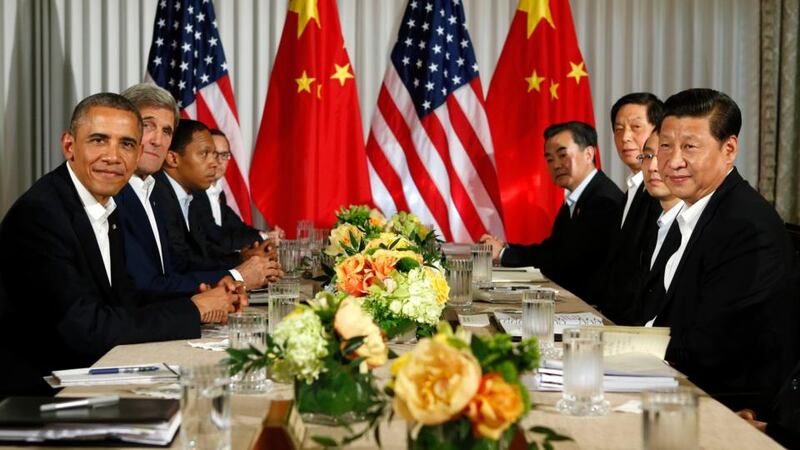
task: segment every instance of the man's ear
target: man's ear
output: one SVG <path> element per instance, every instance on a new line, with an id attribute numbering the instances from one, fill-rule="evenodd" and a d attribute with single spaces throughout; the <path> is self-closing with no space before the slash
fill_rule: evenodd
<path id="1" fill-rule="evenodd" d="M 589 163 L 593 164 L 594 165 L 596 149 L 595 147 L 590 145 L 591 146 L 587 146 L 584 150 L 584 155 Z"/>
<path id="2" fill-rule="evenodd" d="M 179 163 L 180 157 L 178 153 L 168 149 L 163 165 L 166 168 L 177 168 Z"/>
<path id="3" fill-rule="evenodd" d="M 738 136 L 729 136 L 722 144 L 722 148 L 723 156 L 726 162 L 733 166 L 735 160 L 738 153 Z"/>
<path id="4" fill-rule="evenodd" d="M 62 152 L 64 156 L 65 160 L 70 161 L 74 160 L 75 154 L 74 143 L 75 145 L 75 139 L 73 135 L 68 131 L 64 131 L 62 134 L 61 139 Z"/>

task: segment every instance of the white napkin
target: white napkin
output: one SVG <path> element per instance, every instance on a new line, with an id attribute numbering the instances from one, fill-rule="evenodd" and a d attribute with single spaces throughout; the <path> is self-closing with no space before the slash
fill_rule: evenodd
<path id="1" fill-rule="evenodd" d="M 193 348 L 198 348 L 211 351 L 224 351 L 229 348 L 229 339 L 226 338 L 220 341 L 204 342 L 194 342 L 190 341 L 186 342 Z"/>

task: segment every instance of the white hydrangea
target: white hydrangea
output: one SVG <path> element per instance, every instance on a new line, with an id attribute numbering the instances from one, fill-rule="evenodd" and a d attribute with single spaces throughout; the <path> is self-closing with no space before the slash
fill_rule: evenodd
<path id="1" fill-rule="evenodd" d="M 424 269 L 420 267 L 411 270 L 408 274 L 408 288 L 409 296 L 402 305 L 402 314 L 407 317 L 417 322 L 434 325 L 438 323 L 444 305 L 437 303 L 437 296 L 430 279 L 426 275 Z"/>
<path id="2" fill-rule="evenodd" d="M 303 380 L 309 383 L 316 379 L 323 370 L 323 360 L 328 354 L 327 345 L 322 324 L 316 313 L 310 309 L 305 308 L 295 312 L 284 318 L 276 328 L 273 337 L 275 341 L 283 346 L 284 350 L 283 358 L 273 365 L 273 374 L 278 380 L 288 382 L 295 378 Z"/>

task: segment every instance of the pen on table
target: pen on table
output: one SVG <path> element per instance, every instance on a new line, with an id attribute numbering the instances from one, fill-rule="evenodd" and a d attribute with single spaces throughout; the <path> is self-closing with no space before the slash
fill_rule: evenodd
<path id="1" fill-rule="evenodd" d="M 121 398 L 117 395 L 112 395 L 110 396 L 104 396 L 94 397 L 71 401 L 52 403 L 44 404 L 40 405 L 40 411 L 44 412 L 75 408 L 92 407 L 108 406 L 117 404 Z"/>
<path id="2" fill-rule="evenodd" d="M 132 373 L 145 372 L 156 371 L 161 368 L 158 366 L 141 366 L 139 367 L 132 367 L 110 368 L 99 368 L 89 369 L 89 375 L 117 374 L 120 373 Z"/>

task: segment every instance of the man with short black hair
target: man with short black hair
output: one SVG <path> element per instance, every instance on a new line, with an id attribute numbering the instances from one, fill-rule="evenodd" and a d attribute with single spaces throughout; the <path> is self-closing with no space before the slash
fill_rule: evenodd
<path id="1" fill-rule="evenodd" d="M 681 244 L 665 265 L 663 281 L 666 294 L 664 304 L 655 317 L 655 326 L 670 326 L 671 337 L 665 358 L 702 389 L 733 409 L 751 408 L 768 421 L 768 405 L 798 359 L 798 299 L 795 256 L 792 244 L 777 213 L 739 174 L 734 165 L 739 148 L 738 137 L 742 122 L 740 110 L 734 101 L 723 93 L 709 89 L 690 89 L 671 96 L 665 103 L 666 112 L 659 133 L 658 170 L 670 191 L 686 203 L 676 219 L 681 232 Z"/>
<path id="2" fill-rule="evenodd" d="M 505 266 L 536 266 L 550 279 L 582 298 L 591 298 L 593 294 L 590 281 L 602 267 L 598 262 L 605 260 L 608 255 L 608 237 L 618 228 L 617 215 L 623 201 L 623 194 L 612 181 L 607 178 L 603 172 L 595 168 L 595 156 L 597 145 L 597 133 L 590 125 L 580 122 L 566 122 L 548 127 L 545 131 L 545 157 L 549 172 L 555 183 L 568 191 L 563 204 L 555 220 L 551 235 L 540 244 L 506 246 L 496 237 L 485 235 L 480 240 L 493 246 L 493 258 Z"/>
<path id="3" fill-rule="evenodd" d="M 135 290 L 126 271 L 123 238 L 113 197 L 126 183 L 135 170 L 141 153 L 142 118 L 135 106 L 118 94 L 100 93 L 86 98 L 75 107 L 68 132 L 62 133 L 61 144 L 66 162 L 40 179 L 14 203 L 0 225 L 0 247 L 14 258 L 0 258 L 0 282 L 9 294 L 0 307 L 0 343 L 13 358 L 4 361 L 5 381 L 0 387 L 0 395 L 13 394 L 53 393 L 40 378 L 54 370 L 89 366 L 116 345 L 200 337 L 200 322 L 225 321 L 228 314 L 246 304 L 246 298 L 238 297 L 235 286 L 222 286 L 188 297 Z"/>

